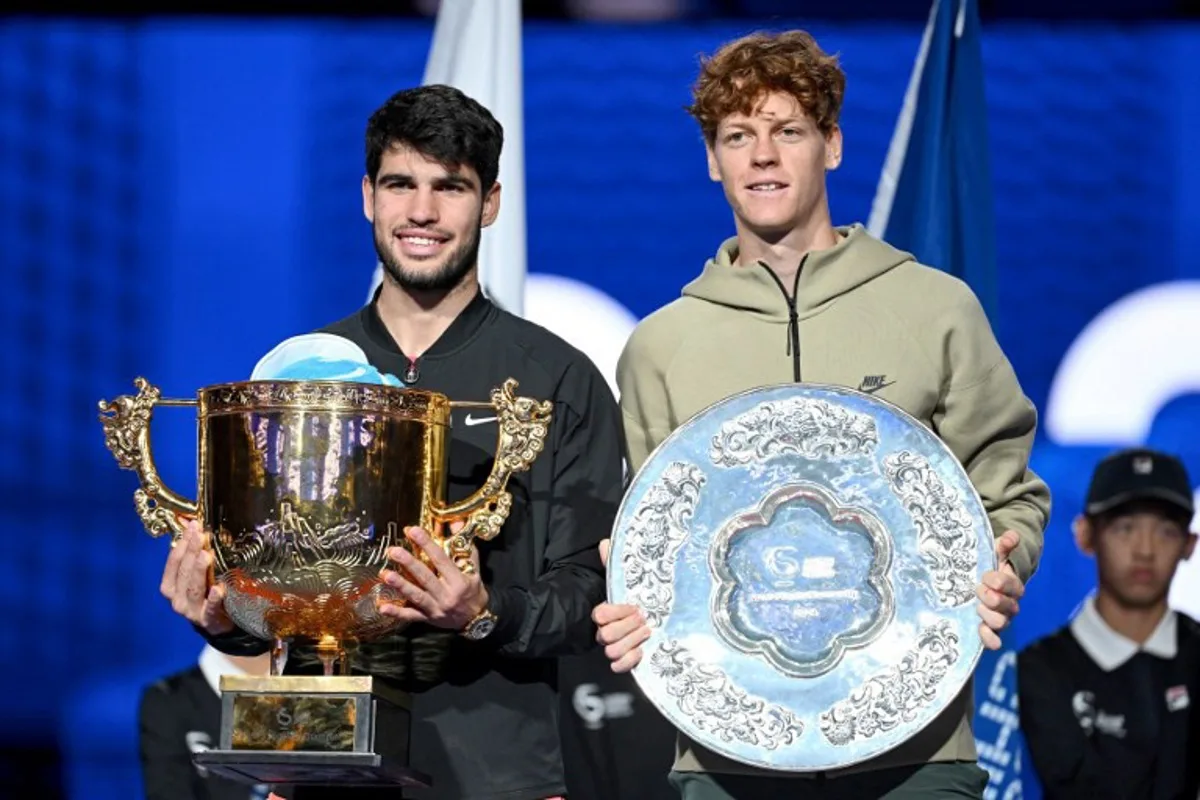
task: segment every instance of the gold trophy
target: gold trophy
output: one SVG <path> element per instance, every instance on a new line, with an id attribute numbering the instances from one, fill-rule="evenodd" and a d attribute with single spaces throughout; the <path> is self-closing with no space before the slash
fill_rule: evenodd
<path id="1" fill-rule="evenodd" d="M 122 468 L 137 472 L 141 486 L 133 493 L 137 511 L 151 536 L 171 534 L 173 547 L 189 518 L 197 518 L 211 534 L 212 580 L 225 584 L 225 610 L 239 628 L 273 644 L 270 676 L 223 676 L 220 747 L 195 756 L 207 770 L 248 783 L 427 786 L 430 778 L 409 762 L 409 697 L 375 678 L 350 674 L 354 646 L 395 632 L 405 624 L 377 611 L 381 603 L 405 604 L 402 594 L 380 581 L 381 568 L 400 568 L 385 557 L 389 546 L 413 547 L 403 534 L 405 526 L 422 526 L 463 571 L 470 571 L 472 539 L 490 540 L 498 534 L 512 506 L 506 483 L 512 474 L 527 470 L 543 448 L 553 404 L 516 396 L 513 378 L 491 392 L 491 402 L 454 402 L 441 394 L 382 385 L 336 381 L 247 381 L 202 387 L 194 401 L 161 399 L 159 389 L 138 377 L 137 394 L 99 403 L 106 444 Z M 446 502 L 448 435 L 453 407 L 491 408 L 498 415 L 498 445 L 491 472 L 479 490 L 460 502 Z M 157 474 L 148 430 L 155 406 L 198 406 L 198 502 L 167 489 Z M 290 643 L 314 644 L 325 675 L 281 675 Z M 443 523 L 465 522 L 455 535 Z"/>

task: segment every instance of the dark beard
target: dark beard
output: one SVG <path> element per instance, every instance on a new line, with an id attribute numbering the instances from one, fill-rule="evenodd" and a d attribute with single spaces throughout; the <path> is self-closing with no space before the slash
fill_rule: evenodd
<path id="1" fill-rule="evenodd" d="M 442 267 L 434 272 L 414 272 L 406 270 L 392 255 L 381 239 L 378 230 L 373 237 L 377 255 L 386 275 L 401 288 L 414 292 L 441 293 L 448 292 L 460 285 L 476 264 L 480 247 L 481 235 L 481 228 L 477 226 L 469 239 L 451 253 L 448 259 Z"/>

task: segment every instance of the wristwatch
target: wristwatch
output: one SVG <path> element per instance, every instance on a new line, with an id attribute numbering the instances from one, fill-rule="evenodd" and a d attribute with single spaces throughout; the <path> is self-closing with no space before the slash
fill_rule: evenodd
<path id="1" fill-rule="evenodd" d="M 487 637 L 494 629 L 498 621 L 497 615 L 485 606 L 474 618 L 467 623 L 461 633 L 466 638 L 473 641 L 478 641 Z"/>

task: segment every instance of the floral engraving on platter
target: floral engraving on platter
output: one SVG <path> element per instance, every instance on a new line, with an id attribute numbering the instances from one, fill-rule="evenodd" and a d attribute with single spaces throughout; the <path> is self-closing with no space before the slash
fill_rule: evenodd
<path id="1" fill-rule="evenodd" d="M 633 512 L 622 560 L 628 594 L 628 602 L 640 608 L 650 629 L 658 627 L 669 615 L 673 601 L 674 567 L 677 553 L 688 535 L 688 526 L 707 478 L 696 465 L 684 462 L 673 462 L 667 466 L 660 478 L 652 484 Z"/>
<path id="2" fill-rule="evenodd" d="M 736 740 L 751 746 L 772 750 L 792 743 L 804 732 L 804 725 L 792 711 L 752 695 L 732 683 L 726 673 L 718 667 L 698 662 L 695 656 L 674 639 L 659 645 L 650 657 L 650 668 L 654 674 L 663 678 L 667 694 L 674 698 L 680 711 L 687 716 L 698 729 L 711 733 L 726 742 Z"/>
<path id="3" fill-rule="evenodd" d="M 724 423 L 712 440 L 710 454 L 713 465 L 731 467 L 765 461 L 783 455 L 798 455 L 807 459 L 852 457 L 871 454 L 878 443 L 878 434 L 875 422 L 870 416 L 855 412 L 826 400 L 801 398 L 764 402 Z"/>
<path id="4" fill-rule="evenodd" d="M 959 657 L 958 638 L 949 621 L 943 620 L 923 630 L 915 647 L 904 655 L 899 664 L 869 678 L 846 699 L 838 702 L 820 715 L 819 720 L 822 734 L 833 746 L 845 746 L 856 740 L 867 739 L 913 722 L 935 701 L 941 681 Z"/>
<path id="5" fill-rule="evenodd" d="M 978 538 L 971 515 L 956 493 L 945 485 L 925 458 L 910 451 L 901 451 L 884 458 L 884 469 L 893 491 L 899 497 L 917 527 L 918 545 L 922 557 L 931 574 L 932 584 L 940 603 L 946 606 L 957 606 L 975 600 Z"/>

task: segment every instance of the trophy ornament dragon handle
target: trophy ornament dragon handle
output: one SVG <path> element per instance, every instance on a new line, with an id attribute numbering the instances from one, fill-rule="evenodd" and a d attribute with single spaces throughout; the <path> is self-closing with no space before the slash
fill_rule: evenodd
<path id="1" fill-rule="evenodd" d="M 181 536 L 186 520 L 197 517 L 197 504 L 172 491 L 163 484 L 154 462 L 150 440 L 150 424 L 154 407 L 158 405 L 195 406 L 196 400 L 163 400 L 159 389 L 142 377 L 137 377 L 134 382 L 138 390 L 137 396 L 123 395 L 111 401 L 100 400 L 99 407 L 106 445 L 121 468 L 137 472 L 140 486 L 134 493 L 135 508 L 148 533 L 155 538 L 170 533 L 173 545 Z"/>
<path id="2" fill-rule="evenodd" d="M 474 570 L 470 557 L 473 539 L 488 541 L 498 535 L 512 508 L 512 496 L 506 489 L 509 478 L 515 473 L 527 471 L 544 447 L 552 416 L 553 403 L 515 395 L 517 380 L 510 378 L 491 392 L 491 407 L 496 411 L 498 432 L 497 449 L 491 472 L 481 487 L 469 497 L 457 503 L 436 506 L 433 511 L 435 518 L 441 522 L 464 521 L 464 526 L 444 542 L 444 547 L 459 568 L 466 573 Z M 479 405 L 472 403 L 451 403 L 451 405 Z"/>

